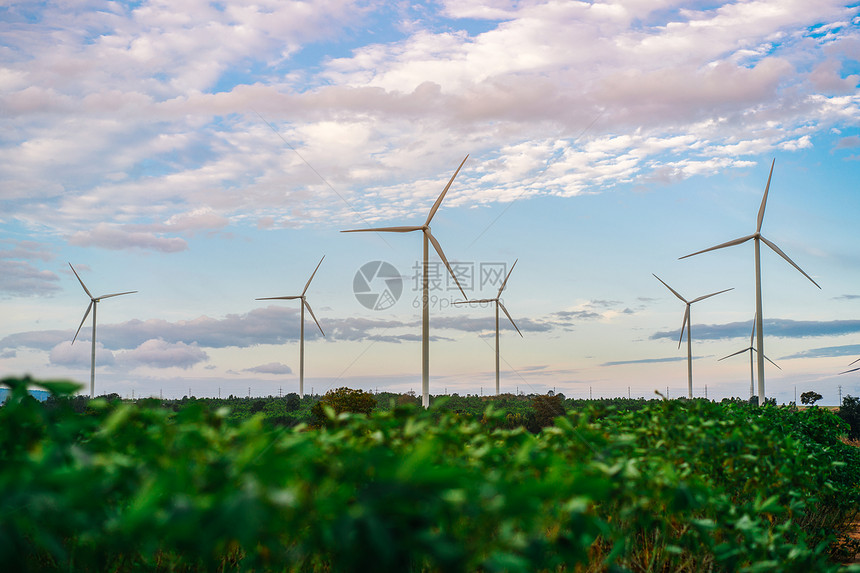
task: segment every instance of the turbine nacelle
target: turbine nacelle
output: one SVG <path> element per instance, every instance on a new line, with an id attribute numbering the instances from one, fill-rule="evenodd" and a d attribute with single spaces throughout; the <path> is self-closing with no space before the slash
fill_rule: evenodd
<path id="1" fill-rule="evenodd" d="M 97 303 L 104 299 L 110 298 L 123 295 L 135 293 L 139 291 L 129 291 L 103 295 L 96 297 L 93 296 L 80 277 L 70 262 L 69 264 L 71 269 L 85 292 L 90 299 L 90 302 L 85 312 L 81 322 L 73 338 L 72 344 L 74 344 L 79 333 L 90 312 Z"/>
<path id="2" fill-rule="evenodd" d="M 322 335 L 325 336 L 325 335 L 310 306 L 306 299 L 306 293 L 316 273 L 325 257 L 325 254 L 321 259 L 308 280 L 301 294 L 299 295 L 293 295 L 273 297 L 267 297 L 257 298 L 254 300 L 295 300 L 300 299 L 302 302 L 302 306 L 308 310 L 315 323 L 318 327 Z"/>
<path id="3" fill-rule="evenodd" d="M 355 229 L 340 231 L 345 233 L 358 232 L 385 232 L 406 233 L 410 232 L 421 231 L 425 237 L 433 246 L 438 255 L 445 265 L 458 287 L 464 298 L 468 298 L 442 249 L 438 241 L 432 234 L 430 224 L 454 180 L 465 163 L 469 156 L 467 155 L 462 161 L 433 205 L 424 224 L 419 226 L 399 226 L 359 229 Z"/>
<path id="4" fill-rule="evenodd" d="M 697 302 L 734 289 L 733 287 L 701 296 L 690 301 L 687 300 L 664 281 L 655 274 L 651 274 L 668 289 L 680 300 L 686 304 L 686 307 L 681 329 L 678 346 L 679 348 L 683 339 L 684 329 L 690 325 L 690 311 L 691 305 Z"/>

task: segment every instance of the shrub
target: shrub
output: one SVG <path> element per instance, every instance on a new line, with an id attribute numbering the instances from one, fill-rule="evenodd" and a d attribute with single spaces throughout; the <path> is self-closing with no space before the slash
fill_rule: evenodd
<path id="1" fill-rule="evenodd" d="M 376 401 L 371 393 L 360 390 L 343 387 L 329 391 L 313 406 L 312 411 L 315 421 L 319 425 L 326 425 L 330 424 L 331 420 L 325 413 L 325 407 L 331 408 L 335 414 L 347 412 L 369 415 L 376 405 Z"/>
<path id="2" fill-rule="evenodd" d="M 838 416 L 849 425 L 848 439 L 853 440 L 860 440 L 860 398 L 847 395 L 843 398 L 843 402 L 838 412 Z"/>

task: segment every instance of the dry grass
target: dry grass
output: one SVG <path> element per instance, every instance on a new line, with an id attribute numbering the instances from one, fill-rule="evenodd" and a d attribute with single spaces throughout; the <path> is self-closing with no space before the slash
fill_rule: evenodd
<path id="1" fill-rule="evenodd" d="M 840 440 L 847 445 L 856 447 L 860 447 L 860 440 L 853 440 L 849 439 L 845 436 L 841 436 Z"/>

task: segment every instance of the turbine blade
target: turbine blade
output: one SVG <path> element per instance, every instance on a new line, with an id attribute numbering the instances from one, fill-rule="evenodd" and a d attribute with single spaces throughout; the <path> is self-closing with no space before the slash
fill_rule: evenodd
<path id="1" fill-rule="evenodd" d="M 505 307 L 501 302 L 502 301 L 497 301 L 497 303 L 507 317 L 510 321 L 511 323 L 520 335 L 522 338 L 523 336 L 522 334 L 513 320 L 511 316 Z"/>
<path id="2" fill-rule="evenodd" d="M 857 368 L 856 368 L 844 371 L 845 372 L 840 372 L 839 375 L 857 371 L 860 370 L 860 367 L 859 367 Z"/>
<path id="3" fill-rule="evenodd" d="M 497 295 L 496 299 L 500 297 L 513 270 L 518 260 L 517 258 L 513 264 L 510 269 L 505 278 L 497 294 Z"/>
<path id="4" fill-rule="evenodd" d="M 129 294 L 137 293 L 139 291 L 128 291 L 126 292 L 117 293 L 105 295 L 96 298 L 99 300 L 101 300 L 113 297 Z"/>
<path id="5" fill-rule="evenodd" d="M 288 300 L 301 299 L 303 295 L 296 295 L 292 296 L 288 296 L 270 297 L 257 298 L 254 300 Z"/>
<path id="6" fill-rule="evenodd" d="M 755 334 L 756 324 L 757 313 L 755 313 L 754 316 L 751 334 L 750 341 L 750 345 L 752 348 Z"/>
<path id="7" fill-rule="evenodd" d="M 690 319 L 690 306 L 689 302 L 686 306 L 684 317 L 680 334 L 678 347 L 680 348 L 683 339 L 685 327 Z"/>
<path id="8" fill-rule="evenodd" d="M 859 358 L 855 360 L 851 363 L 848 365 L 850 366 L 858 362 L 859 360 L 860 362 L 860 358 Z"/>
<path id="9" fill-rule="evenodd" d="M 719 359 L 717 360 L 720 361 L 730 357 L 744 353 L 753 349 L 751 347 L 736 352 Z"/>
<path id="10" fill-rule="evenodd" d="M 303 303 L 309 312 L 314 321 L 318 327 L 322 335 L 325 336 L 325 335 L 311 308 L 309 304 L 306 300 L 303 300 Z"/>
<path id="11" fill-rule="evenodd" d="M 429 229 L 425 229 L 424 231 L 430 241 L 433 245 L 437 253 L 442 260 L 451 275 L 454 279 L 464 298 L 468 299 L 468 298 L 459 282 L 450 265 L 442 250 L 441 246 L 435 238 L 430 232 Z"/>
<path id="12" fill-rule="evenodd" d="M 306 284 L 303 291 L 302 290 L 302 295 L 306 295 L 305 294 L 315 274 L 320 266 L 322 262 L 325 257 L 325 255 L 324 255 L 313 272 Z"/>
<path id="13" fill-rule="evenodd" d="M 81 279 L 71 264 L 70 262 L 69 265 L 78 280 L 86 294 L 92 299 L 94 298 Z"/>
<path id="14" fill-rule="evenodd" d="M 72 344 L 74 344 L 75 340 L 88 316 L 92 307 L 94 303 L 92 298 L 87 308 L 80 324 L 73 338 Z"/>
<path id="15" fill-rule="evenodd" d="M 652 275 L 665 286 L 679 299 L 683 302 L 687 303 L 686 299 L 684 299 L 681 295 L 655 274 L 652 273 Z"/>
<path id="16" fill-rule="evenodd" d="M 691 257 L 696 255 L 715 250 L 736 245 L 741 244 L 755 237 L 755 235 L 749 235 L 744 237 L 723 243 L 719 245 L 712 247 L 687 255 L 680 257 L 679 260 Z"/>
<path id="17" fill-rule="evenodd" d="M 774 158 L 771 166 L 770 171 L 765 190 L 758 214 L 757 222 L 757 226 L 756 233 L 760 233 L 763 222 L 764 212 L 765 214 L 766 203 L 769 191 L 769 188 L 771 181 L 772 174 L 775 162 L 775 158 Z"/>
<path id="18" fill-rule="evenodd" d="M 719 294 L 732 290 L 734 290 L 734 286 L 733 288 L 726 289 L 716 292 L 699 297 L 690 302 L 690 304 L 700 301 Z"/>
<path id="19" fill-rule="evenodd" d="M 446 194 L 460 170 L 470 155 L 467 154 L 453 175 L 432 207 L 425 223 L 425 226 L 430 224 Z"/>
<path id="20" fill-rule="evenodd" d="M 482 303 L 494 302 L 498 299 L 477 299 L 479 300 L 474 300 L 456 301 L 452 304 L 461 304 Z"/>
<path id="21" fill-rule="evenodd" d="M 424 227 L 416 226 L 397 226 L 395 227 L 383 227 L 379 228 L 357 229 L 347 230 L 341 231 L 342 233 L 361 232 L 410 232 L 420 230 Z"/>
<path id="22" fill-rule="evenodd" d="M 804 271 L 795 263 L 778 247 L 773 243 L 762 236 L 760 236 L 761 240 L 800 272 L 807 278 L 816 286 L 821 289 L 820 285 L 819 285 Z"/>
<path id="23" fill-rule="evenodd" d="M 764 358 L 769 362 L 775 366 L 779 369 L 781 370 L 781 367 L 780 367 L 774 362 L 765 355 Z"/>

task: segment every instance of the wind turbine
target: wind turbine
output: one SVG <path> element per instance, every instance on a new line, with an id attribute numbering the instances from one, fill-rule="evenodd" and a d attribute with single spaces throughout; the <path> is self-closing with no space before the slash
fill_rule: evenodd
<path id="1" fill-rule="evenodd" d="M 750 367 L 751 371 L 750 394 L 750 398 L 755 395 L 754 380 L 754 365 L 753 354 L 757 350 L 753 347 L 753 343 L 755 332 L 755 328 L 756 322 L 754 318 L 750 341 L 750 346 L 744 349 L 731 354 L 717 360 L 720 361 L 733 356 L 741 354 L 748 351 L 750 352 Z M 781 370 L 779 366 L 766 356 L 765 357 L 766 360 Z"/>
<path id="2" fill-rule="evenodd" d="M 304 310 L 307 309 L 323 336 L 325 335 L 310 306 L 306 299 L 306 293 L 312 280 L 313 279 L 325 256 L 323 256 L 307 282 L 301 294 L 299 295 L 257 298 L 256 300 L 290 300 L 301 299 L 300 332 L 300 364 L 299 397 L 303 399 L 304 395 L 303 388 L 304 360 Z"/>
<path id="3" fill-rule="evenodd" d="M 755 329 L 756 339 L 758 386 L 758 394 L 759 404 L 764 404 L 765 396 L 764 363 L 765 358 L 764 347 L 761 278 L 760 253 L 760 245 L 762 241 L 795 268 L 820 289 L 821 287 L 777 246 L 762 235 L 761 231 L 775 159 L 773 159 L 768 179 L 758 214 L 757 225 L 755 233 L 690 254 L 679 258 L 683 259 L 710 251 L 741 244 L 752 239 L 755 247 L 756 314 L 756 322 Z"/>
<path id="4" fill-rule="evenodd" d="M 421 231 L 423 235 L 423 258 L 422 305 L 423 309 L 422 318 L 422 404 L 424 408 L 429 408 L 429 260 L 429 243 L 431 243 L 462 293 L 464 298 L 468 298 L 453 271 L 439 243 L 431 233 L 430 224 L 451 185 L 468 157 L 468 154 L 461 163 L 433 205 L 425 222 L 420 226 L 402 226 L 347 230 L 340 232 L 390 232 L 403 233 L 417 231 Z"/>
<path id="5" fill-rule="evenodd" d="M 684 335 L 684 329 L 686 326 L 687 334 L 688 374 L 688 398 L 693 399 L 692 371 L 692 357 L 691 332 L 691 305 L 697 302 L 733 289 L 733 288 L 726 289 L 699 297 L 690 301 L 688 301 L 676 291 L 656 275 L 652 273 L 655 278 L 665 286 L 679 299 L 686 304 L 686 307 L 679 340 L 679 349 Z"/>
<path id="6" fill-rule="evenodd" d="M 495 298 L 487 299 L 460 301 L 455 301 L 454 304 L 480 303 L 495 302 L 495 356 L 496 378 L 496 395 L 498 396 L 500 392 L 499 347 L 500 336 L 499 331 L 499 311 L 500 307 L 522 338 L 522 335 L 509 313 L 500 299 L 501 295 L 512 272 L 516 264 L 516 259 L 504 280 Z"/>
<path id="7" fill-rule="evenodd" d="M 134 293 L 138 291 L 130 291 L 104 295 L 97 297 L 93 296 L 73 267 L 70 262 L 69 265 L 85 292 L 90 298 L 90 303 L 87 308 L 73 339 L 72 343 L 73 345 L 91 309 L 93 315 L 92 338 L 91 365 L 91 386 L 90 397 L 94 398 L 95 357 L 96 353 L 96 324 L 97 304 L 104 299 Z"/>

